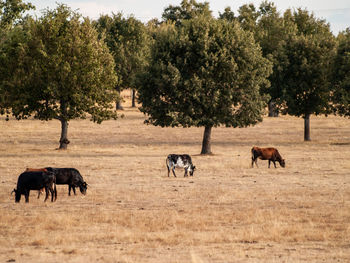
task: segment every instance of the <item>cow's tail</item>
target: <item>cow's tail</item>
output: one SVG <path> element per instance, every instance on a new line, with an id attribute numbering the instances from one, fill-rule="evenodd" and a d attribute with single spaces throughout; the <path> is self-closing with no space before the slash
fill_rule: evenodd
<path id="1" fill-rule="evenodd" d="M 251 155 L 253 160 L 254 158 L 255 154 L 254 156 L 255 150 L 255 146 L 253 146 L 251 150 Z"/>

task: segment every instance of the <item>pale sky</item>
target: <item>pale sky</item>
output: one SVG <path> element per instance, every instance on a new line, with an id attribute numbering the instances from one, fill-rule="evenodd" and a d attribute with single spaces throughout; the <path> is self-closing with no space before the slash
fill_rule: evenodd
<path id="1" fill-rule="evenodd" d="M 146 22 L 153 18 L 160 19 L 164 9 L 170 5 L 180 5 L 181 0 L 149 0 L 145 1 L 139 0 L 100 0 L 96 1 L 86 0 L 24 0 L 24 2 L 30 2 L 37 7 L 36 13 L 39 17 L 41 15 L 40 11 L 48 7 L 52 9 L 56 7 L 57 3 L 63 3 L 82 14 L 83 16 L 87 16 L 92 19 L 96 19 L 102 14 L 109 14 L 121 12 L 126 16 L 133 15 L 142 22 Z M 344 30 L 350 26 L 350 0 L 345 0 L 277 0 L 269 2 L 274 2 L 278 10 L 283 13 L 286 8 L 296 8 L 300 7 L 305 8 L 309 11 L 314 13 L 316 17 L 325 19 L 331 24 L 331 29 L 335 35 L 340 31 Z M 257 8 L 263 0 L 250 0 L 207 0 L 214 16 L 217 17 L 219 13 L 222 13 L 226 7 L 230 6 L 237 16 L 237 9 L 244 4 L 253 3 Z M 199 0 L 196 2 L 205 2 Z"/>

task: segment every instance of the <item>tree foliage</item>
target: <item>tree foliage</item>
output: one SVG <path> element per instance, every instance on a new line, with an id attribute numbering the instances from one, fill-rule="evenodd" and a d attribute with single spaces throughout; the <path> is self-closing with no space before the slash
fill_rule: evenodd
<path id="1" fill-rule="evenodd" d="M 280 73 L 283 79 L 282 88 L 284 92 L 283 99 L 286 103 L 285 112 L 291 115 L 302 117 L 308 122 L 310 115 L 315 114 L 326 114 L 330 112 L 331 82 L 330 76 L 331 70 L 331 62 L 334 54 L 335 40 L 331 32 L 328 24 L 323 20 L 316 19 L 313 14 L 309 14 L 306 10 L 298 9 L 291 18 L 297 26 L 298 30 L 297 34 L 288 38 L 285 44 L 285 54 L 287 59 L 288 65 L 282 69 Z M 304 140 L 311 140 L 310 136 L 309 123 L 305 123 L 305 127 Z"/>
<path id="2" fill-rule="evenodd" d="M 164 22 L 170 22 L 175 23 L 175 25 L 179 26 L 181 25 L 183 21 L 188 20 L 202 16 L 208 17 L 212 17 L 211 12 L 209 8 L 209 3 L 207 2 L 200 3 L 195 0 L 182 0 L 181 4 L 178 6 L 169 5 L 168 7 L 164 9 L 164 11 L 162 15 L 162 18 Z"/>
<path id="3" fill-rule="evenodd" d="M 110 118 L 117 118 L 116 113 L 112 108 L 111 101 L 118 99 L 113 89 L 116 83 L 117 79 L 114 69 L 114 61 L 103 39 L 99 40 L 98 35 L 88 18 L 81 20 L 81 16 L 64 5 L 60 5 L 54 10 L 46 10 L 41 18 L 37 20 L 30 19 L 21 27 L 16 28 L 7 42 L 3 47 L 4 54 L 1 58 L 2 76 L 1 86 L 10 94 L 12 114 L 18 119 L 33 116 L 38 119 L 45 120 L 57 119 L 61 121 L 62 129 L 60 144 L 60 148 L 66 148 L 69 142 L 67 138 L 67 129 L 68 121 L 73 119 L 90 117 L 92 121 L 99 123 Z M 2 68 L 7 64 L 8 68 Z"/>
<path id="4" fill-rule="evenodd" d="M 282 79 L 279 73 L 281 68 L 285 67 L 286 61 L 284 53 L 284 44 L 288 37 L 296 32 L 296 28 L 295 24 L 281 16 L 273 2 L 263 1 L 257 9 L 253 4 L 246 4 L 240 7 L 238 11 L 238 16 L 234 18 L 234 15 L 230 8 L 225 9 L 225 13 L 220 15 L 220 18 L 229 20 L 230 21 L 238 21 L 243 29 L 253 33 L 256 41 L 261 46 L 264 57 L 269 59 L 273 64 L 273 72 L 269 78 L 271 85 L 270 87 L 261 89 L 262 93 L 270 96 L 269 105 L 269 116 L 278 116 L 279 106 L 282 102 L 281 98 L 282 94 L 281 85 Z"/>
<path id="5" fill-rule="evenodd" d="M 338 42 L 339 42 L 334 60 L 333 75 L 333 83 L 334 87 L 333 96 L 333 103 L 335 107 L 334 111 L 340 115 L 350 117 L 350 55 L 350 27 L 346 30 L 338 35 Z"/>
<path id="6" fill-rule="evenodd" d="M 36 8 L 30 3 L 23 3 L 22 0 L 0 0 L 0 32 L 5 30 L 9 30 L 11 28 L 15 25 L 17 21 L 21 19 L 24 12 Z"/>
<path id="7" fill-rule="evenodd" d="M 119 77 L 118 89 L 119 91 L 125 88 L 137 89 L 135 78 L 138 73 L 144 69 L 148 61 L 149 53 L 149 36 L 146 28 L 143 23 L 132 16 L 124 18 L 121 12 L 111 17 L 107 15 L 102 16 L 96 21 L 95 25 L 100 35 L 106 35 L 105 41 L 110 51 L 113 55 L 116 67 L 114 67 Z"/>
<path id="8" fill-rule="evenodd" d="M 264 105 L 264 100 L 258 91 L 260 87 L 268 84 L 267 78 L 271 71 L 271 64 L 262 57 L 260 48 L 255 42 L 252 34 L 243 31 L 237 23 L 233 24 L 223 20 L 209 19 L 205 16 L 184 21 L 181 27 L 177 27 L 172 24 L 166 24 L 162 25 L 155 36 L 155 42 L 152 48 L 151 61 L 147 71 L 143 76 L 142 81 L 143 85 L 139 88 L 139 99 L 142 104 L 140 110 L 148 115 L 147 123 L 161 126 L 204 127 L 208 130 L 223 124 L 228 127 L 243 127 L 261 122 Z M 211 153 L 207 142 L 203 142 L 202 153 Z M 208 150 L 203 150 L 206 146 Z"/>

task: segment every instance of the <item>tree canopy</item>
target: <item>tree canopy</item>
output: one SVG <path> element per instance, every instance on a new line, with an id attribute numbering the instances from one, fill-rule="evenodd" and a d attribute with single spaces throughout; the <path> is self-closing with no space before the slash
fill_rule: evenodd
<path id="1" fill-rule="evenodd" d="M 212 13 L 209 8 L 209 3 L 207 2 L 200 3 L 195 0 L 182 0 L 179 6 L 169 5 L 166 9 L 165 7 L 164 11 L 162 15 L 162 18 L 164 22 L 171 22 L 175 23 L 175 25 L 179 26 L 181 25 L 183 21 L 192 19 L 201 16 L 211 17 Z"/>
<path id="2" fill-rule="evenodd" d="M 333 87 L 334 89 L 333 94 L 333 98 L 332 102 L 335 107 L 334 111 L 340 115 L 350 117 L 350 55 L 350 27 L 347 30 L 339 34 L 338 39 L 339 44 L 337 50 L 334 60 L 333 73 Z"/>
<path id="3" fill-rule="evenodd" d="M 202 149 L 203 154 L 211 153 L 210 142 L 211 128 L 223 125 L 230 127 L 244 127 L 262 121 L 265 100 L 259 93 L 260 86 L 268 85 L 267 77 L 271 72 L 271 65 L 268 60 L 263 58 L 259 47 L 255 42 L 252 33 L 243 31 L 237 23 L 233 24 L 223 20 L 209 19 L 205 16 L 183 21 L 181 27 L 176 27 L 172 24 L 166 24 L 162 25 L 155 36 L 155 41 L 152 48 L 150 65 L 143 76 L 139 90 L 139 99 L 142 104 L 140 110 L 148 115 L 147 123 L 162 126 L 205 127 Z"/>
<path id="4" fill-rule="evenodd" d="M 68 121 L 73 119 L 90 117 L 92 121 L 99 123 L 105 120 L 118 117 L 113 109 L 112 101 L 116 100 L 117 96 L 113 89 L 117 81 L 114 61 L 103 39 L 99 40 L 97 33 L 89 19 L 81 20 L 81 16 L 64 5 L 60 5 L 54 10 L 46 10 L 39 20 L 29 19 L 21 27 L 17 27 L 13 32 L 7 42 L 1 46 L 2 55 L 0 59 L 2 80 L 0 85 L 10 96 L 12 114 L 18 119 L 25 118 L 31 116 L 41 120 L 47 120 L 56 119 L 61 121 L 62 129 L 60 143 L 60 148 L 65 149 L 69 142 L 67 135 Z"/>
<path id="5" fill-rule="evenodd" d="M 135 82 L 135 78 L 138 73 L 143 70 L 148 62 L 149 50 L 149 36 L 146 28 L 143 23 L 132 16 L 124 18 L 121 12 L 117 14 L 113 14 L 112 17 L 105 15 L 102 16 L 94 23 L 100 35 L 105 35 L 105 41 L 114 58 L 115 64 L 115 70 L 119 76 L 118 89 L 119 91 L 125 88 L 137 89 L 137 86 Z M 123 108 L 120 105 L 119 108 Z"/>
<path id="6" fill-rule="evenodd" d="M 23 3 L 22 0 L 0 0 L 0 32 L 4 30 L 7 30 L 14 26 L 17 21 L 21 19 L 24 12 L 36 8 L 30 3 Z"/>
<path id="7" fill-rule="evenodd" d="M 287 59 L 287 66 L 281 69 L 283 95 L 283 99 L 285 103 L 285 113 L 296 116 L 305 118 L 304 141 L 311 140 L 309 119 L 310 121 L 310 115 L 326 114 L 330 112 L 331 84 L 331 64 L 336 42 L 331 32 L 328 24 L 323 20 L 316 19 L 313 14 L 309 14 L 306 10 L 298 9 L 291 17 L 298 28 L 297 34 L 289 37 L 285 44 L 285 55 Z"/>

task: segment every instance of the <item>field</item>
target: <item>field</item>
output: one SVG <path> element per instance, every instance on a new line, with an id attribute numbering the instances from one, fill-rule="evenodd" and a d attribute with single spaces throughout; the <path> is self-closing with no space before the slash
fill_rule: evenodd
<path id="1" fill-rule="evenodd" d="M 265 118 L 263 122 L 253 127 L 243 128 L 214 128 L 212 132 L 212 156 L 199 156 L 204 128 L 162 128 L 142 124 L 145 117 L 125 101 L 124 118 L 98 125 L 86 120 L 75 120 L 70 122 L 68 136 L 71 142 L 67 151 L 56 151 L 60 134 L 60 122 L 56 121 L 43 122 L 31 119 L 22 121 L 0 119 L 0 262 L 208 262 L 350 262 L 350 119 L 332 116 L 311 118 L 311 142 L 303 142 L 303 119 L 284 116 L 277 118 Z M 17 205 L 11 192 L 16 185 L 18 175 L 27 167 L 47 167 L 76 167 L 90 186 L 85 197 L 79 191 L 76 196 L 68 196 L 68 187 L 59 185 L 57 202 L 52 203 L 36 197 L 37 191 L 31 191 L 29 204 L 24 202 L 24 196 Z M 251 158 L 250 149 L 254 146 L 276 146 L 286 161 L 286 168 L 267 168 L 267 161 L 258 160 L 259 168 L 251 168 Z M 184 178 L 182 169 L 176 169 L 178 177 L 167 177 L 165 160 L 168 153 L 189 153 L 197 169 L 192 177 Z"/>

